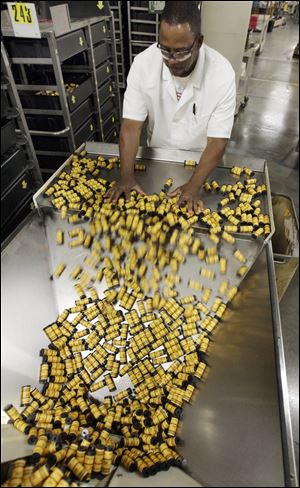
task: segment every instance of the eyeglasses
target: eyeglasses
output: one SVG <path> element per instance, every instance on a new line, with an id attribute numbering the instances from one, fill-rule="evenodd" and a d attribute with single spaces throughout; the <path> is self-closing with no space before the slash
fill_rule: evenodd
<path id="1" fill-rule="evenodd" d="M 191 57 L 193 48 L 197 39 L 197 37 L 196 37 L 191 47 L 180 51 L 176 51 L 172 52 L 169 50 L 161 46 L 160 43 L 157 43 L 157 46 L 160 50 L 163 58 L 165 59 L 169 59 L 173 58 L 177 61 L 185 61 Z"/>

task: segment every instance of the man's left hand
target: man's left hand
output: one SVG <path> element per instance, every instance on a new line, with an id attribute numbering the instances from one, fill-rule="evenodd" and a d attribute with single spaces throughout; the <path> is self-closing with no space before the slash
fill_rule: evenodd
<path id="1" fill-rule="evenodd" d="M 187 204 L 189 212 L 198 214 L 199 212 L 204 210 L 203 202 L 199 198 L 199 187 L 190 182 L 189 182 L 177 188 L 177 189 L 172 192 L 167 194 L 167 196 L 172 197 L 177 196 L 179 197 L 178 204 L 179 207 Z"/>

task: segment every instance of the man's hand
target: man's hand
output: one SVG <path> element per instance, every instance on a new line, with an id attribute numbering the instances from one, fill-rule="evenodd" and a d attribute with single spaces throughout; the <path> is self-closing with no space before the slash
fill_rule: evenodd
<path id="1" fill-rule="evenodd" d="M 188 209 L 190 213 L 198 213 L 204 209 L 203 202 L 199 198 L 199 186 L 194 185 L 192 182 L 189 182 L 179 187 L 172 192 L 167 194 L 170 197 L 179 196 L 178 205 L 179 207 L 185 205 L 183 204 L 188 204 Z"/>
<path id="2" fill-rule="evenodd" d="M 134 178 L 129 178 L 127 179 L 122 179 L 116 183 L 116 185 L 109 189 L 106 195 L 109 199 L 110 201 L 114 201 L 115 202 L 118 200 L 122 193 L 126 194 L 125 195 L 126 200 L 129 200 L 131 191 L 134 190 L 138 193 L 142 195 L 146 195 L 146 194 L 140 186 L 139 186 Z"/>
<path id="3" fill-rule="evenodd" d="M 186 184 L 179 187 L 173 192 L 168 194 L 169 197 L 179 196 L 178 206 L 181 206 L 186 203 L 190 212 L 200 213 L 198 212 L 205 209 L 203 203 L 199 198 L 199 191 L 203 183 L 216 167 L 219 162 L 222 159 L 228 140 L 224 138 L 216 138 L 208 137 L 206 147 L 192 177 Z"/>

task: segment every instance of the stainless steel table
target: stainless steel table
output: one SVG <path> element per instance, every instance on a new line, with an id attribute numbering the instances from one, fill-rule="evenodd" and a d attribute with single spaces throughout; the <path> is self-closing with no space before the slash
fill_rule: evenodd
<path id="1" fill-rule="evenodd" d="M 215 335 L 209 358 L 210 371 L 206 382 L 201 384 L 193 404 L 186 407 L 181 435 L 185 442 L 182 452 L 187 462 L 187 472 L 202 486 L 297 486 L 281 328 L 271 242 L 269 238 L 261 247 L 255 263 L 241 285 L 241 292 L 234 299 L 224 317 L 223 323 Z M 47 342 L 42 334 L 42 328 L 53 320 L 66 304 L 70 305 L 73 299 L 66 287 L 49 281 L 55 255 L 53 231 L 57 224 L 56 217 L 51 211 L 46 217 L 42 208 L 50 204 L 41 196 L 48 183 L 35 197 L 41 216 L 35 211 L 2 252 L 2 328 L 3 359 L 2 406 L 10 402 L 17 404 L 20 386 L 26 384 L 37 385 L 39 351 Z M 165 174 L 155 174 L 155 168 L 164 158 L 162 152 L 148 152 L 141 149 L 139 155 L 147 154 L 149 169 L 146 174 L 138 174 L 138 179 L 148 191 L 159 191 L 166 177 L 173 177 L 175 186 L 187 179 L 189 170 L 179 163 L 186 159 L 197 159 L 192 153 L 165 154 L 170 164 L 164 164 Z M 114 155 L 118 149 L 107 144 L 89 143 L 89 153 Z M 124 486 L 135 486 L 137 474 L 127 474 Z M 264 162 L 238 159 L 239 165 L 254 165 L 261 166 Z M 111 480 L 111 486 L 118 486 L 118 474 L 122 473 L 119 467 Z M 228 156 L 223 166 L 237 164 L 237 158 Z M 75 261 L 84 257 L 80 250 L 71 258 Z M 164 486 L 176 486 L 171 476 Z M 149 481 L 140 480 L 140 486 L 150 486 Z M 187 477 L 182 486 L 191 486 Z"/>

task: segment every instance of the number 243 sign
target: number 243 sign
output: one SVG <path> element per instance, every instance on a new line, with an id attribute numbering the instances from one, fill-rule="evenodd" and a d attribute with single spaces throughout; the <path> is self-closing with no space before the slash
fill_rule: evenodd
<path id="1" fill-rule="evenodd" d="M 15 36 L 17 37 L 21 37 L 40 38 L 41 36 L 37 17 L 36 12 L 35 5 L 31 3 L 16 2 L 14 3 L 7 3 L 10 17 L 12 24 Z"/>

